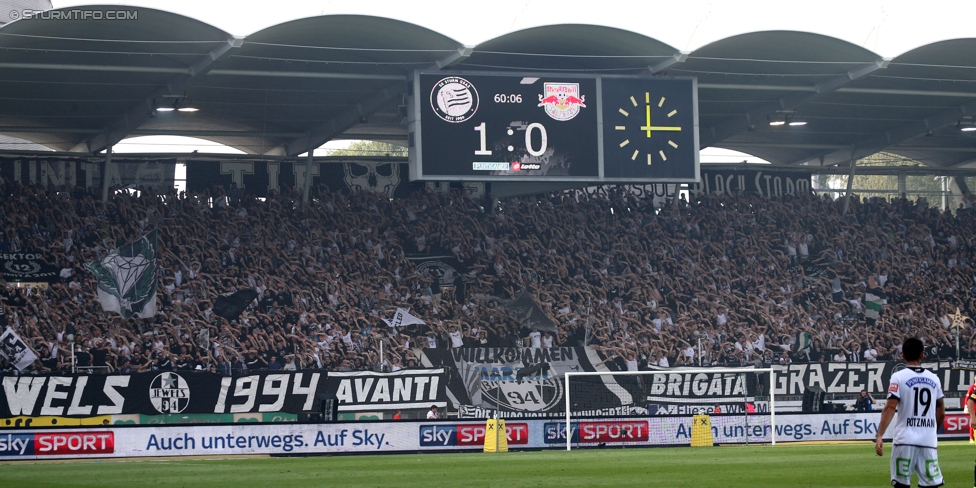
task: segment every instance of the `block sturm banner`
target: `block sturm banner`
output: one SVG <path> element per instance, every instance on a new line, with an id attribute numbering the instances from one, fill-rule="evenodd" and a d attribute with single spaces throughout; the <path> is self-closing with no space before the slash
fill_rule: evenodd
<path id="1" fill-rule="evenodd" d="M 483 450 L 485 422 L 451 422 L 397 421 L 393 422 L 358 422 L 327 424 L 258 424 L 108 427 L 50 430 L 20 430 L 0 431 L 0 460 L 55 458 L 173 456 L 202 455 L 370 453 L 385 452 L 423 452 L 463 450 Z M 716 444 L 745 443 L 769 443 L 774 435 L 777 442 L 813 441 L 874 440 L 881 412 L 840 414 L 780 415 L 773 429 L 768 415 L 721 415 L 710 418 Z M 571 441 L 578 446 L 686 446 L 690 444 L 692 416 L 676 417 L 612 418 L 572 421 Z M 566 440 L 565 422 L 552 419 L 532 419 L 507 423 L 508 444 L 515 449 L 564 448 Z M 954 419 L 955 424 L 942 438 L 964 438 L 967 434 L 963 424 Z"/>

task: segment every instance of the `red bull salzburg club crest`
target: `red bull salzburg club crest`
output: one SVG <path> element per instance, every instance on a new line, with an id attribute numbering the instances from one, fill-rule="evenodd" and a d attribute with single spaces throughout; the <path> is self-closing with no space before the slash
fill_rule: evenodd
<path id="1" fill-rule="evenodd" d="M 539 107 L 544 107 L 547 114 L 552 118 L 558 121 L 565 121 L 573 119 L 579 113 L 581 108 L 585 108 L 585 95 L 580 95 L 579 83 L 544 83 L 544 94 L 539 95 Z"/>

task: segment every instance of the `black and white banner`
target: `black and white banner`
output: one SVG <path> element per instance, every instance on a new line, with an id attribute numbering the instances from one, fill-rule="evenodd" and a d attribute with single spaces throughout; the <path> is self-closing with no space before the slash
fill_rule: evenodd
<path id="1" fill-rule="evenodd" d="M 648 403 L 657 404 L 667 404 L 671 403 L 684 404 L 705 401 L 711 403 L 743 403 L 745 399 L 763 391 L 763 384 L 768 385 L 768 374 L 751 372 L 747 367 L 740 372 L 709 373 L 699 372 L 694 373 L 684 372 L 680 369 L 668 370 L 660 370 L 660 374 L 644 375 L 642 386 Z"/>
<path id="2" fill-rule="evenodd" d="M 287 372 L 265 372 L 235 377 L 222 377 L 212 373 L 178 372 L 161 372 L 115 375 L 8 376 L 0 377 L 3 393 L 0 397 L 0 417 L 25 416 L 47 416 L 80 417 L 115 414 L 142 414 L 151 415 L 185 413 L 204 414 L 278 412 L 299 413 L 313 410 L 315 400 L 326 391 L 326 372 L 303 370 Z"/>
<path id="3" fill-rule="evenodd" d="M 0 253 L 0 272 L 4 281 L 11 282 L 44 283 L 56 283 L 59 279 L 59 271 L 57 267 L 49 264 L 42 254 L 38 253 Z"/>
<path id="4" fill-rule="evenodd" d="M 29 367 L 37 358 L 35 354 L 11 327 L 6 327 L 5 331 L 0 337 L 0 355 L 19 370 L 23 370 Z"/>
<path id="5" fill-rule="evenodd" d="M 415 256 L 407 256 L 407 259 L 414 262 L 417 267 L 418 272 L 435 280 L 440 287 L 447 287 L 454 286 L 457 278 L 467 271 L 459 261 L 454 256 L 442 255 L 417 255 Z"/>
<path id="6" fill-rule="evenodd" d="M 307 162 L 275 161 L 209 161 L 187 161 L 187 182 L 189 191 L 201 191 L 221 184 L 228 190 L 232 183 L 250 195 L 265 196 L 270 191 L 278 192 L 285 187 L 303 191 Z M 312 189 L 323 182 L 335 190 L 336 183 L 354 191 L 367 191 L 385 194 L 390 198 L 407 196 L 422 186 L 409 182 L 408 164 L 358 161 L 341 163 L 335 162 L 324 163 L 312 162 L 311 177 Z"/>
<path id="7" fill-rule="evenodd" d="M 388 373 L 382 373 L 369 371 L 335 372 L 330 373 L 327 389 L 329 396 L 334 395 L 338 400 L 338 411 L 377 411 L 407 409 L 425 409 L 431 406 L 446 407 L 448 403 L 444 379 L 445 371 L 442 367 L 436 369 L 404 370 Z"/>
<path id="8" fill-rule="evenodd" d="M 597 353 L 589 348 L 558 347 L 554 348 L 507 347 L 503 348 L 457 348 L 448 350 L 432 349 L 415 350 L 424 365 L 443 366 L 457 371 L 457 375 L 450 378 L 448 384 L 448 394 L 458 410 L 472 416 L 495 409 L 502 411 L 510 418 L 542 417 L 555 416 L 565 411 L 564 373 L 569 372 L 596 371 L 609 371 L 602 363 Z M 635 398 L 639 398 L 639 389 L 632 378 L 602 376 L 572 379 L 571 408 L 575 411 L 594 411 L 624 407 L 630 408 L 626 414 L 647 414 L 642 405 L 635 405 Z"/>
<path id="9" fill-rule="evenodd" d="M 905 368 L 904 363 L 896 362 L 869 362 L 867 363 L 818 363 L 806 364 L 796 363 L 785 366 L 773 366 L 775 374 L 775 394 L 780 395 L 801 395 L 810 387 L 817 387 L 828 393 L 858 394 L 863 389 L 874 395 L 885 394 L 891 374 Z M 930 370 L 940 378 L 944 392 L 965 392 L 973 383 L 976 371 L 953 369 L 950 361 L 924 362 L 921 367 Z"/>
<path id="10" fill-rule="evenodd" d="M 721 194 L 732 195 L 744 193 L 757 194 L 766 198 L 806 194 L 811 192 L 811 171 L 770 171 L 747 169 L 741 169 L 720 172 L 703 169 L 701 173 L 701 182 L 692 185 L 692 193 L 696 195 L 701 194 Z"/>
<path id="11" fill-rule="evenodd" d="M 75 186 L 101 188 L 105 162 L 103 158 L 89 159 L 32 157 L 9 157 L 0 156 L 0 179 L 5 184 L 9 182 L 18 182 L 24 185 L 40 183 L 46 186 L 50 184 L 59 189 L 63 186 L 70 192 Z M 112 186 L 151 187 L 157 190 L 173 187 L 177 159 L 167 159 L 151 161 L 128 159 L 117 155 L 107 170 Z"/>

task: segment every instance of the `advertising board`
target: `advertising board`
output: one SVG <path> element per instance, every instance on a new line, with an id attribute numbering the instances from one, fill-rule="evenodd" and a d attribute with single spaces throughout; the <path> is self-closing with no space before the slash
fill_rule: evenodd
<path id="1" fill-rule="evenodd" d="M 445 421 L 354 422 L 329 424 L 259 424 L 107 427 L 50 430 L 26 429 L 0 432 L 0 460 L 58 458 L 266 454 L 281 455 L 479 450 L 483 449 L 485 422 Z M 769 443 L 775 435 L 776 442 L 874 440 L 881 412 L 839 414 L 779 415 L 774 428 L 768 415 L 720 415 L 712 417 L 711 423 L 715 444 Z M 612 418 L 573 421 L 570 431 L 573 443 L 582 446 L 686 446 L 690 444 L 692 416 L 672 417 Z M 548 419 L 528 419 L 506 424 L 509 447 L 516 449 L 563 448 L 566 438 L 565 422 Z M 947 416 L 943 438 L 963 438 L 968 435 L 968 421 L 963 414 L 954 413 Z"/>

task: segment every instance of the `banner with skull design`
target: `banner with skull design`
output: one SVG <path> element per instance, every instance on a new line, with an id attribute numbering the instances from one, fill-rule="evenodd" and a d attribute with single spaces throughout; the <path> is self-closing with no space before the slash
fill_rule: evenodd
<path id="1" fill-rule="evenodd" d="M 307 164 L 303 161 L 291 162 L 263 161 L 242 161 L 229 159 L 225 161 L 187 161 L 187 187 L 189 191 L 201 191 L 219 185 L 229 194 L 232 186 L 251 195 L 265 196 L 270 192 L 280 192 L 282 188 L 292 188 L 299 192 L 304 191 Z M 311 169 L 311 194 L 315 194 L 320 184 L 332 190 L 345 189 L 381 193 L 390 198 L 406 197 L 422 185 L 409 182 L 407 163 L 358 160 L 346 162 L 313 162 Z"/>

